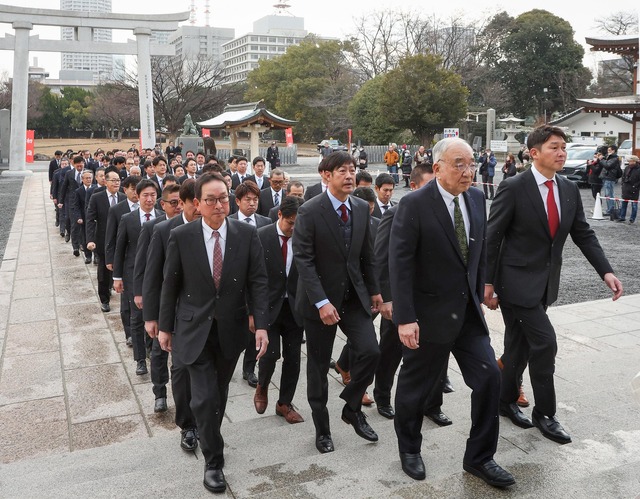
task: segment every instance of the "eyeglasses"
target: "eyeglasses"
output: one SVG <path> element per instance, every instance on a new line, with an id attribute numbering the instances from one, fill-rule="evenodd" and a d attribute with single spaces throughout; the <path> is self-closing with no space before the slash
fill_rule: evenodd
<path id="1" fill-rule="evenodd" d="M 163 200 L 163 203 L 168 204 L 169 204 L 173 207 L 177 207 L 179 203 L 179 200 L 171 200 L 169 201 Z"/>
<path id="2" fill-rule="evenodd" d="M 119 179 L 110 179 L 108 180 L 107 181 L 107 182 L 114 183 L 119 183 L 122 181 Z"/>
<path id="3" fill-rule="evenodd" d="M 229 203 L 229 196 L 227 195 L 228 196 L 224 196 L 217 198 L 206 198 L 202 200 L 207 206 L 214 206 L 219 202 L 223 205 Z"/>
<path id="4" fill-rule="evenodd" d="M 474 163 L 467 164 L 461 163 L 454 164 L 448 163 L 450 165 L 454 168 L 457 169 L 460 174 L 464 174 L 468 171 L 472 174 L 474 174 L 477 168 L 476 164 Z M 443 162 L 445 161 L 443 160 L 439 160 Z"/>

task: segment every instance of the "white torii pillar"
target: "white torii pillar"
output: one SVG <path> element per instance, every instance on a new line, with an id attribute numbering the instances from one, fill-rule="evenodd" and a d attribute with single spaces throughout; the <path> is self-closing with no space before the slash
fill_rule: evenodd
<path id="1" fill-rule="evenodd" d="M 9 170 L 4 175 L 32 175 L 31 171 L 26 169 L 26 133 L 27 123 L 28 89 L 29 45 L 30 32 L 33 28 L 33 24 L 25 21 L 17 21 L 11 24 L 15 32 L 14 64 L 12 86 L 11 126 L 10 141 Z"/>
<path id="2" fill-rule="evenodd" d="M 133 32 L 136 37 L 137 45 L 137 63 L 138 79 L 139 101 L 140 125 L 142 144 L 142 148 L 153 148 L 156 142 L 155 129 L 155 122 L 153 102 L 153 95 L 150 53 L 150 43 L 151 29 L 147 28 L 136 28 Z"/>

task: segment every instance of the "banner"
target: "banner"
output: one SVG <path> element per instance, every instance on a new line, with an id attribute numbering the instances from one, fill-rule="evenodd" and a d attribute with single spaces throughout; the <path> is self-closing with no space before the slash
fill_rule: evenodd
<path id="1" fill-rule="evenodd" d="M 348 129 L 348 151 L 351 151 L 352 137 L 352 129 Z"/>
<path id="2" fill-rule="evenodd" d="M 210 129 L 203 128 L 202 131 L 202 137 L 205 138 L 210 137 Z"/>
<path id="3" fill-rule="evenodd" d="M 143 142 L 142 131 L 140 128 L 139 133 L 139 150 L 140 154 L 142 154 L 143 148 Z"/>
<path id="4" fill-rule="evenodd" d="M 292 128 L 289 128 L 285 129 L 285 135 L 287 147 L 292 147 L 293 145 L 293 135 Z"/>
<path id="5" fill-rule="evenodd" d="M 34 130 L 26 130 L 26 163 L 34 163 Z"/>

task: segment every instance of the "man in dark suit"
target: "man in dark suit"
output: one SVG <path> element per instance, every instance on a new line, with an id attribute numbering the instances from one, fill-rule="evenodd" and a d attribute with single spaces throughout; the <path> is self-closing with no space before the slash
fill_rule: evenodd
<path id="1" fill-rule="evenodd" d="M 158 340 L 158 322 L 160 311 L 160 297 L 163 278 L 163 270 L 170 232 L 174 228 L 197 219 L 199 215 L 194 204 L 195 192 L 195 180 L 186 180 L 180 188 L 179 196 L 182 213 L 153 226 L 153 233 L 147 253 L 147 259 L 142 286 L 143 316 L 146 331 L 154 340 L 151 355 L 151 375 L 155 397 L 154 412 L 163 412 L 166 408 L 166 385 L 170 379 L 167 367 L 169 354 L 160 348 Z M 179 364 L 173 356 L 171 368 L 171 378 L 172 391 L 175 407 L 175 423 L 181 430 L 181 448 L 188 452 L 197 449 L 196 422 L 190 407 L 191 395 L 190 380 L 187 369 Z M 163 195 L 169 190 L 167 187 Z"/>
<path id="2" fill-rule="evenodd" d="M 265 216 L 269 216 L 270 210 L 280 204 L 285 192 L 283 189 L 285 179 L 283 170 L 275 169 L 270 172 L 270 182 L 267 187 L 263 187 L 260 193 L 259 199 L 258 214 Z"/>
<path id="3" fill-rule="evenodd" d="M 60 168 L 54 171 L 50 188 L 50 198 L 53 202 L 56 213 L 56 224 L 59 228 L 60 234 L 63 238 L 65 236 L 66 220 L 64 216 L 64 210 L 59 208 L 58 207 L 58 200 L 60 192 L 60 188 L 67 172 L 71 170 L 71 168 L 68 160 L 66 157 L 61 159 Z"/>
<path id="4" fill-rule="evenodd" d="M 186 161 L 184 167 L 185 171 L 185 175 L 178 178 L 178 182 L 181 184 L 188 179 L 192 179 L 195 181 L 197 177 L 197 164 L 195 159 L 191 158 Z"/>
<path id="5" fill-rule="evenodd" d="M 136 190 L 139 201 L 139 208 L 122 216 L 117 232 L 117 239 L 113 262 L 113 269 L 114 291 L 122 294 L 130 312 L 130 330 L 133 346 L 134 359 L 137 363 L 136 374 L 141 375 L 147 374 L 146 357 L 146 347 L 147 343 L 142 316 L 142 312 L 134 302 L 134 289 L 133 285 L 136 251 L 142 224 L 160 216 L 162 212 L 155 209 L 156 197 L 156 187 L 152 181 L 144 179 L 137 183 Z"/>
<path id="6" fill-rule="evenodd" d="M 106 189 L 94 194 L 89 198 L 86 220 L 86 233 L 87 249 L 95 252 L 98 257 L 99 262 L 97 270 L 98 294 L 103 312 L 110 312 L 110 290 L 112 286 L 112 274 L 111 269 L 107 268 L 105 255 L 107 222 L 110 208 L 115 208 L 119 202 L 126 202 L 126 195 L 119 191 L 120 181 L 118 174 L 114 169 L 105 173 Z"/>
<path id="7" fill-rule="evenodd" d="M 377 199 L 373 211 L 373 216 L 381 219 L 384 212 L 389 208 L 395 204 L 395 203 L 390 200 L 393 193 L 395 185 L 393 177 L 387 173 L 380 173 L 375 180 L 375 191 Z"/>
<path id="8" fill-rule="evenodd" d="M 471 403 L 472 425 L 463 460 L 463 468 L 493 486 L 504 487 L 515 484 L 513 477 L 493 461 L 498 439 L 498 411 L 500 375 L 481 306 L 484 294 L 486 213 L 483 194 L 477 188 L 470 188 L 475 170 L 473 151 L 463 139 L 447 138 L 438 142 L 434 148 L 434 169 L 436 180 L 402 198 L 392 224 L 389 249 L 389 271 L 391 295 L 393 299 L 393 316 L 403 348 L 403 362 L 397 382 L 395 427 L 403 471 L 413 479 L 422 480 L 426 475 L 421 453 L 423 409 L 428 392 L 440 382 L 442 368 L 451 352 L 455 356 L 465 381 L 472 390 Z"/>
<path id="9" fill-rule="evenodd" d="M 134 302 L 138 309 L 143 310 L 143 282 L 146 271 L 148 251 L 155 226 L 161 222 L 181 215 L 182 207 L 179 197 L 180 186 L 174 184 L 165 187 L 160 202 L 160 209 L 165 213 L 155 218 L 143 223 L 138 238 L 134 267 L 133 286 Z M 158 361 L 158 357 L 165 353 L 159 347 L 157 341 L 153 341 L 150 359 L 151 365 L 151 378 L 155 399 L 154 412 L 163 412 L 167 410 L 166 397 L 166 384 L 168 380 L 168 372 L 165 358 L 163 363 Z M 152 340 L 155 336 L 149 335 Z"/>
<path id="10" fill-rule="evenodd" d="M 505 326 L 500 412 L 518 426 L 525 428 L 537 426 L 545 437 L 562 444 L 571 442 L 571 438 L 556 418 L 556 401 L 554 385 L 555 357 L 557 350 L 556 334 L 546 313 L 547 307 L 555 302 L 558 295 L 563 245 L 569 235 L 614 294 L 613 299 L 618 299 L 623 293 L 622 284 L 615 276 L 593 231 L 586 221 L 578 188 L 575 184 L 556 174 L 564 165 L 566 158 L 566 136 L 560 128 L 545 125 L 532 131 L 527 142 L 533 164 L 530 169 L 501 183 L 491 206 L 487 235 L 488 257 L 485 304 L 493 309 L 500 305 Z M 528 362 L 535 402 L 531 420 L 521 412 L 517 405 L 521 377 Z"/>
<path id="11" fill-rule="evenodd" d="M 295 310 L 303 317 L 308 353 L 307 368 L 308 398 L 316 431 L 316 447 L 321 453 L 332 452 L 334 448 L 330 430 L 329 415 L 326 407 L 328 392 L 327 376 L 336 331 L 338 324 L 349 340 L 355 362 L 351 367 L 351 379 L 340 395 L 346 402 L 342 412 L 342 419 L 353 426 L 358 435 L 369 441 L 378 441 L 378 436 L 368 423 L 361 409 L 361 401 L 367 387 L 372 381 L 379 357 L 379 350 L 371 316 L 382 303 L 374 273 L 372 241 L 370 234 L 369 207 L 365 201 L 350 196 L 354 188 L 356 169 L 354 160 L 347 152 L 335 152 L 324 158 L 319 168 L 328 182 L 328 191 L 305 202 L 299 210 L 294 230 L 293 249 L 299 276 Z"/>
<path id="12" fill-rule="evenodd" d="M 79 155 L 73 158 L 73 167 L 65 173 L 58 192 L 58 208 L 63 210 L 65 221 L 65 242 L 69 242 L 71 238 L 72 221 L 71 204 L 71 196 L 74 191 L 82 185 L 81 177 L 81 173 L 84 167 L 83 157 Z M 79 256 L 79 242 L 75 239 L 72 243 L 75 256 Z"/>
<path id="13" fill-rule="evenodd" d="M 50 184 L 53 180 L 53 175 L 58 168 L 60 168 L 60 165 L 62 157 L 62 151 L 58 150 L 54 152 L 54 157 L 55 158 L 50 161 L 48 170 L 49 180 Z"/>
<path id="14" fill-rule="evenodd" d="M 164 350 L 171 351 L 174 360 L 187 367 L 191 381 L 191 407 L 196 419 L 202 452 L 205 460 L 204 487 L 213 492 L 223 492 L 226 488 L 224 473 L 224 443 L 220 430 L 226 406 L 229 384 L 240 353 L 246 346 L 244 334 L 252 321 L 258 358 L 265 353 L 267 346 L 268 307 L 264 297 L 268 295 L 267 278 L 262 248 L 255 228 L 228 217 L 228 188 L 220 174 L 203 174 L 196 182 L 196 206 L 202 215 L 201 219 L 172 229 L 167 249 L 161 297 L 159 325 L 159 343 Z"/>
<path id="15" fill-rule="evenodd" d="M 83 185 L 77 188 L 73 193 L 71 199 L 71 209 L 73 225 L 72 226 L 72 238 L 79 242 L 79 247 L 83 250 L 85 257 L 85 264 L 91 263 L 92 257 L 92 252 L 86 246 L 86 210 L 88 206 L 88 201 L 91 195 L 91 188 L 94 175 L 91 170 L 83 170 L 81 178 Z"/>
<path id="16" fill-rule="evenodd" d="M 255 181 L 255 176 L 247 174 L 247 168 L 248 162 L 247 158 L 243 157 L 237 157 L 237 170 L 232 176 L 232 184 L 231 188 L 233 191 L 242 183 L 247 180 Z"/>
<path id="17" fill-rule="evenodd" d="M 299 198 L 304 201 L 304 188 L 303 184 L 299 181 L 290 181 L 287 185 L 285 191 L 284 196 L 294 196 Z M 278 221 L 279 206 L 275 206 L 269 210 L 268 217 L 274 222 Z"/>
<path id="18" fill-rule="evenodd" d="M 285 198 L 280 205 L 279 221 L 258 230 L 258 235 L 263 246 L 269 286 L 269 331 L 269 346 L 266 353 L 259 361 L 258 383 L 254 397 L 254 405 L 259 414 L 265 413 L 268 403 L 268 388 L 281 352 L 281 342 L 283 359 L 279 395 L 275 409 L 276 414 L 284 417 L 289 424 L 304 422 L 303 418 L 295 409 L 292 404 L 300 372 L 300 361 L 303 332 L 302 320 L 295 312 L 295 298 L 298 276 L 293 256 L 291 236 L 292 236 L 298 209 L 302 202 L 299 198 L 291 196 Z"/>
<path id="19" fill-rule="evenodd" d="M 320 169 L 321 162 L 318 166 L 318 172 L 321 178 L 320 182 L 312 185 L 305 190 L 304 199 L 306 201 L 316 196 L 325 192 L 327 188 L 327 181 L 325 172 Z"/>
<path id="20" fill-rule="evenodd" d="M 260 156 L 256 156 L 252 161 L 253 173 L 254 181 L 262 191 L 270 187 L 270 179 L 264 175 L 265 167 L 265 162 L 264 158 Z"/>
<path id="21" fill-rule="evenodd" d="M 256 213 L 259 201 L 260 191 L 256 184 L 250 180 L 246 180 L 236 188 L 235 195 L 238 211 L 230 215 L 229 218 L 236 219 L 252 225 L 257 228 L 272 224 L 270 219 Z M 253 388 L 257 387 L 258 380 L 255 374 L 256 360 L 256 353 L 253 344 L 251 331 L 246 333 L 247 343 L 247 347 L 243 359 L 243 379 Z"/>

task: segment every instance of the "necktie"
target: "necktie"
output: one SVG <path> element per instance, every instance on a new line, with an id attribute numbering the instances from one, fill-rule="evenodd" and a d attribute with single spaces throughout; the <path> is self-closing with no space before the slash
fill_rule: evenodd
<path id="1" fill-rule="evenodd" d="M 389 205 L 383 205 L 382 208 L 384 209 L 385 213 L 386 211 L 389 207 Z"/>
<path id="2" fill-rule="evenodd" d="M 144 215 L 145 217 L 147 222 L 150 221 L 151 216 L 150 213 L 145 213 Z"/>
<path id="3" fill-rule="evenodd" d="M 458 197 L 454 197 L 454 224 L 456 236 L 458 241 L 464 263 L 467 264 L 468 258 L 468 246 L 465 227 L 462 212 L 459 205 L 459 201 Z"/>
<path id="4" fill-rule="evenodd" d="M 281 247 L 284 264 L 286 270 L 287 259 L 288 247 L 288 243 L 289 237 L 283 235 L 279 235 L 282 241 L 282 247 Z"/>
<path id="5" fill-rule="evenodd" d="M 245 220 L 245 222 L 251 224 L 252 222 L 251 218 L 250 217 L 246 217 Z"/>
<path id="6" fill-rule="evenodd" d="M 274 196 L 274 206 L 278 206 L 279 204 L 279 194 L 277 191 Z"/>
<path id="7" fill-rule="evenodd" d="M 219 239 L 220 235 L 218 231 L 213 230 L 212 235 L 215 240 L 213 254 L 213 274 L 214 284 L 217 290 L 219 288 L 220 282 L 223 262 L 222 253 L 220 244 Z"/>
<path id="8" fill-rule="evenodd" d="M 547 209 L 548 221 L 550 233 L 552 238 L 554 238 L 558 228 L 559 224 L 559 215 L 555 199 L 554 192 L 554 183 L 551 179 L 544 182 L 548 189 L 547 200 Z"/>
<path id="9" fill-rule="evenodd" d="M 133 205 L 131 211 L 132 211 L 139 208 L 139 204 L 137 203 L 133 203 Z"/>
<path id="10" fill-rule="evenodd" d="M 110 202 L 110 206 L 114 206 L 116 203 L 116 199 L 115 195 L 111 195 L 110 198 L 111 198 Z"/>
<path id="11" fill-rule="evenodd" d="M 77 172 L 76 177 L 76 181 L 79 185 L 81 182 L 81 176 L 80 172 Z"/>
<path id="12" fill-rule="evenodd" d="M 246 178 L 244 176 L 240 176 L 240 181 L 241 183 L 244 182 L 244 178 Z"/>
<path id="13" fill-rule="evenodd" d="M 343 222 L 346 223 L 348 222 L 348 214 L 347 209 L 345 204 L 341 204 L 339 208 L 341 212 L 341 213 L 340 217 Z"/>

